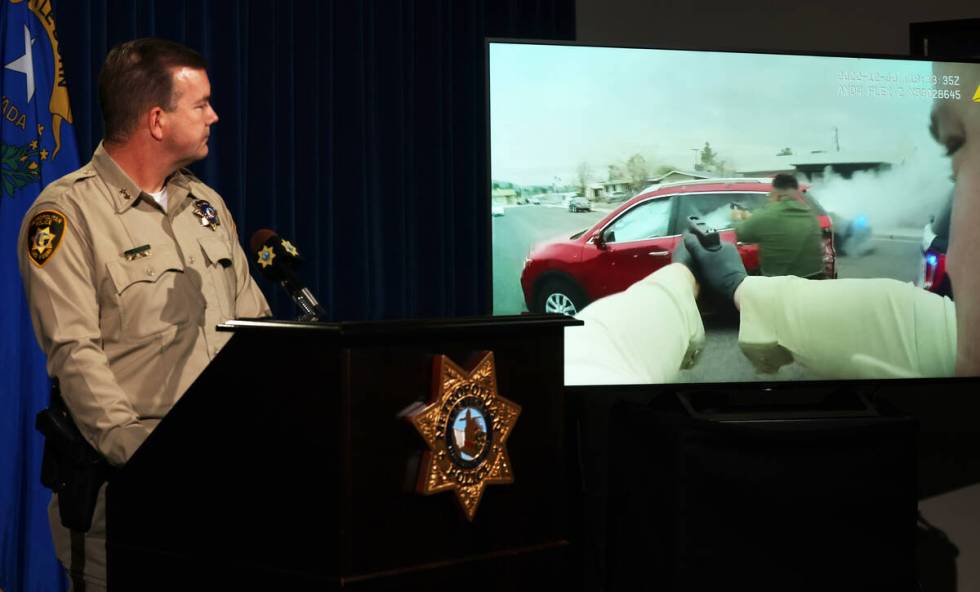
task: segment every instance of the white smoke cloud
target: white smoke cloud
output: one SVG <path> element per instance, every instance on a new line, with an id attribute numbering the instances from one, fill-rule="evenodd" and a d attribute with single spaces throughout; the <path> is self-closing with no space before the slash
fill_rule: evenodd
<path id="1" fill-rule="evenodd" d="M 811 186 L 812 193 L 826 210 L 837 213 L 851 219 L 864 216 L 875 233 L 906 229 L 920 230 L 950 197 L 953 186 L 949 159 L 942 154 L 938 147 L 931 147 L 926 150 L 918 149 L 903 162 L 895 163 L 891 169 L 878 172 L 857 172 L 849 180 L 827 171 L 823 179 L 814 181 Z"/>

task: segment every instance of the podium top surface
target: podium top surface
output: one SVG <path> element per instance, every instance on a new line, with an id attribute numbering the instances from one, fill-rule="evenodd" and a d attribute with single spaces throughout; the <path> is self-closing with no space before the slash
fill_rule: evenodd
<path id="1" fill-rule="evenodd" d="M 321 322 L 290 321 L 269 319 L 233 320 L 218 325 L 217 330 L 238 333 L 263 332 L 284 332 L 290 334 L 311 334 L 341 338 L 351 337 L 432 335 L 457 332 L 508 333 L 515 331 L 530 332 L 546 330 L 554 330 L 565 327 L 583 325 L 583 321 L 568 316 L 553 314 L 529 314 L 521 315 L 375 321 Z"/>

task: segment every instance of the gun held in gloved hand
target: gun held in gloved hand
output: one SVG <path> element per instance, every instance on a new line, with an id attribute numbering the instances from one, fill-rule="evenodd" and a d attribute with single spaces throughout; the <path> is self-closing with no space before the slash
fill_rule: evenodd
<path id="1" fill-rule="evenodd" d="M 703 248 L 710 251 L 716 251 L 721 248 L 720 237 L 718 231 L 711 228 L 702 220 L 697 216 L 688 216 L 688 231 L 697 238 Z"/>

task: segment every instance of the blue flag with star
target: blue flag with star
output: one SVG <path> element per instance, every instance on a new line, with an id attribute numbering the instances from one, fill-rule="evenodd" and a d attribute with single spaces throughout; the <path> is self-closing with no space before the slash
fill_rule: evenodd
<path id="1" fill-rule="evenodd" d="M 36 413 L 48 405 L 49 387 L 44 357 L 35 341 L 18 268 L 17 241 L 22 218 L 44 186 L 79 167 L 67 86 L 57 40 L 52 0 L 0 0 L 0 90 L 2 110 L 0 117 L 0 305 L 0 588 L 6 592 L 65 590 L 66 581 L 54 554 L 46 513 L 51 493 L 41 485 L 39 476 L 44 442 L 33 426 Z"/>

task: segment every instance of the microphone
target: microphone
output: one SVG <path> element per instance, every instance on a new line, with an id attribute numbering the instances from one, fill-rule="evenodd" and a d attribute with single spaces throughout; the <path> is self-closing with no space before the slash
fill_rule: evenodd
<path id="1" fill-rule="evenodd" d="M 268 278 L 281 284 L 302 313 L 297 320 L 306 321 L 317 321 L 326 316 L 326 312 L 314 296 L 297 277 L 294 272 L 299 267 L 303 260 L 295 246 L 289 241 L 281 238 L 275 231 L 268 229 L 260 229 L 251 234 L 250 245 L 255 263 L 261 273 Z"/>

